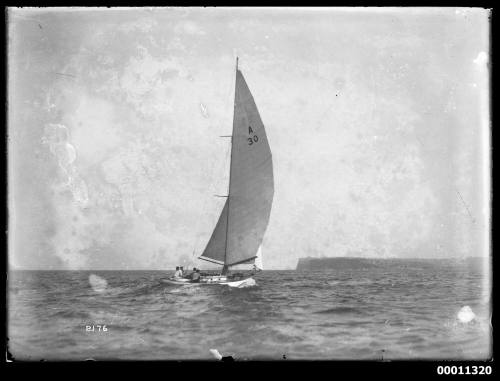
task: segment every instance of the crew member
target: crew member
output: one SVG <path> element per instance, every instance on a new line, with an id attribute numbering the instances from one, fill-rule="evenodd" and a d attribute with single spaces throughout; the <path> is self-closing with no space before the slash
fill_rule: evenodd
<path id="1" fill-rule="evenodd" d="M 201 278 L 200 272 L 199 268 L 198 270 L 197 268 L 192 274 L 191 278 L 191 282 L 200 282 L 200 276 Z"/>
<path id="2" fill-rule="evenodd" d="M 177 266 L 176 269 L 174 276 L 176 278 L 180 278 L 182 275 L 182 273 L 179 266 Z"/>

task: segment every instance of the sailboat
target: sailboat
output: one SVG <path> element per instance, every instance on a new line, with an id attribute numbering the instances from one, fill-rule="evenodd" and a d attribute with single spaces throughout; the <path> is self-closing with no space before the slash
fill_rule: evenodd
<path id="1" fill-rule="evenodd" d="M 223 266 L 218 275 L 210 275 L 202 274 L 197 284 L 201 285 L 212 284 L 224 284 L 235 287 L 255 284 L 253 278 L 254 272 L 248 276 L 241 274 L 231 274 L 230 268 L 243 264 L 254 264 L 254 269 L 262 268 L 261 244 L 269 221 L 274 193 L 273 169 L 271 152 L 263 123 L 252 95 L 242 73 L 239 69 L 237 57 L 236 62 L 236 73 L 233 124 L 231 139 L 231 154 L 228 193 L 224 196 L 226 200 L 212 234 L 202 254 L 197 258 Z M 181 284 L 192 283 L 188 278 L 168 278 L 167 283 Z"/>

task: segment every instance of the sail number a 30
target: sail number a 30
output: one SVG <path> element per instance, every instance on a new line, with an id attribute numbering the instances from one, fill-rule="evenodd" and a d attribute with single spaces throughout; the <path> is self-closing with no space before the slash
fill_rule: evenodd
<path id="1" fill-rule="evenodd" d="M 247 138 L 248 144 L 248 145 L 252 145 L 255 141 L 255 143 L 259 140 L 258 136 L 254 134 L 252 137 L 253 131 L 253 130 L 251 126 L 249 126 L 248 132 L 251 137 Z"/>

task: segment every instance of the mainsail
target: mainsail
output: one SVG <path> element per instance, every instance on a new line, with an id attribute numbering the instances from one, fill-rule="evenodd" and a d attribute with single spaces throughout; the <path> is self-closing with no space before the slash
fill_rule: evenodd
<path id="1" fill-rule="evenodd" d="M 224 265 L 225 267 L 247 262 L 255 259 L 269 221 L 274 191 L 272 157 L 264 127 L 252 95 L 240 70 L 236 68 L 235 97 L 230 170 L 229 189 L 227 199 L 212 235 L 200 259 L 202 259 Z"/>

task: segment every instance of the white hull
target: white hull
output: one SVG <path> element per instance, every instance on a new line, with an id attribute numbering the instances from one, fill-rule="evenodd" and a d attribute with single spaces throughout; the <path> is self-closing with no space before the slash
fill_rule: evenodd
<path id="1" fill-rule="evenodd" d="M 193 286 L 216 285 L 226 285 L 230 287 L 242 288 L 256 285 L 255 280 L 251 277 L 239 280 L 234 281 L 228 280 L 226 276 L 204 276 L 200 278 L 200 282 L 193 282 L 188 279 L 184 278 L 178 278 L 170 277 L 172 278 L 161 279 L 160 282 L 168 284 L 177 285 Z"/>

